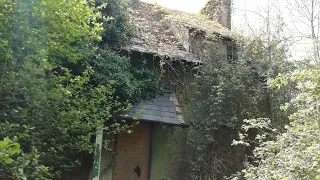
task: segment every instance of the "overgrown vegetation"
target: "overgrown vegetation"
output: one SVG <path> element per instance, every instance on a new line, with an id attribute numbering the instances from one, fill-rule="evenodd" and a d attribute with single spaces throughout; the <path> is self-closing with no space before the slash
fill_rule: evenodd
<path id="1" fill-rule="evenodd" d="M 48 176 L 48 168 L 44 166 L 39 164 L 38 160 L 39 156 L 36 150 L 34 149 L 33 148 L 32 152 L 27 154 L 22 152 L 20 148 L 20 144 L 13 141 L 16 141 L 16 139 L 12 140 L 7 137 L 6 137 L 1 141 L 0 142 L 0 172 L 2 175 L 13 176 L 19 179 L 46 179 Z"/>
<path id="2" fill-rule="evenodd" d="M 127 129 L 128 125 L 118 123 L 114 117 L 117 113 L 129 110 L 132 104 L 142 99 L 149 98 L 157 94 L 159 78 L 157 71 L 149 66 L 144 59 L 137 61 L 114 51 L 133 34 L 126 13 L 127 1 L 123 0 L 23 0 L 0 0 L 0 169 L 0 176 L 16 179 L 61 179 L 65 173 L 81 165 L 81 155 L 92 155 L 95 148 L 94 139 L 98 124 L 105 123 L 105 133 L 118 133 Z M 311 50 L 306 58 L 298 62 L 289 61 L 288 52 L 291 46 L 284 32 L 284 24 L 279 14 L 276 21 L 272 20 L 268 11 L 264 28 L 259 35 L 250 38 L 238 37 L 229 32 L 221 33 L 227 36 L 228 46 L 227 52 L 221 46 L 226 40 L 218 39 L 210 33 L 206 34 L 208 49 L 204 50 L 201 63 L 196 65 L 196 77 L 189 95 L 192 115 L 188 135 L 188 155 L 185 161 L 188 167 L 188 178 L 193 180 L 206 179 L 320 179 L 319 104 L 320 95 L 319 48 L 318 27 L 320 3 L 316 0 L 297 0 L 294 5 L 298 5 L 295 9 L 308 21 L 304 24 L 310 24 L 310 33 L 305 38 L 311 40 Z M 178 18 L 171 15 L 166 17 L 162 23 L 192 26 L 196 29 L 202 26 L 201 37 L 207 32 L 216 32 L 217 25 L 204 16 L 186 15 Z M 172 72 L 179 82 L 166 82 L 180 91 L 187 85 L 179 79 L 180 73 Z M 214 16 L 207 10 L 216 6 L 215 1 L 211 1 L 202 12 Z M 166 65 L 164 61 L 160 60 L 161 69 Z M 193 35 L 201 32 L 195 31 Z"/>
<path id="3" fill-rule="evenodd" d="M 296 42 L 296 34 L 286 34 L 289 28 L 283 20 L 282 12 L 279 8 L 280 1 L 274 1 L 276 7 L 273 12 L 269 3 L 265 14 L 261 14 L 265 21 L 259 34 L 242 42 L 238 43 L 237 48 L 238 52 L 235 61 L 226 61 L 226 58 L 215 54 L 201 66 L 195 89 L 198 90 L 193 102 L 198 102 L 193 108 L 196 121 L 189 135 L 189 144 L 191 148 L 190 171 L 190 179 L 319 179 L 319 154 L 318 97 L 319 61 L 318 55 L 319 49 L 317 45 L 319 41 L 316 31 L 319 25 L 315 22 L 319 19 L 319 2 L 299 0 L 294 2 L 288 1 L 295 17 L 299 16 L 299 20 L 306 25 L 306 30 L 297 29 L 299 37 L 309 44 L 310 48 L 306 52 L 307 56 L 294 63 L 289 51 Z M 224 175 L 228 176 L 236 171 L 240 172 L 230 177 L 223 177 Z"/>
<path id="4" fill-rule="evenodd" d="M 279 129 L 279 126 L 272 126 L 269 121 L 262 119 L 247 120 L 243 126 L 240 135 L 240 140 L 233 142 L 239 144 L 251 145 L 252 140 L 257 144 L 251 157 L 253 161 L 245 163 L 245 169 L 240 172 L 233 179 L 320 179 L 319 168 L 319 120 L 318 116 L 319 112 L 318 106 L 319 102 L 319 70 L 319 48 L 318 46 L 319 38 L 316 34 L 319 24 L 315 22 L 319 20 L 319 2 L 316 0 L 305 1 L 301 0 L 295 1 L 288 1 L 284 4 L 290 8 L 290 12 L 295 17 L 299 17 L 298 21 L 293 21 L 293 25 L 306 23 L 298 29 L 293 29 L 289 38 L 284 36 L 279 31 L 271 32 L 284 24 L 272 22 L 270 17 L 274 9 L 278 14 L 278 20 L 284 12 L 279 9 L 279 1 L 268 2 L 266 32 L 270 33 L 269 40 L 275 37 L 280 37 L 283 43 L 297 42 L 296 36 L 311 46 L 305 51 L 307 57 L 303 57 L 297 62 L 295 62 L 295 67 L 287 71 L 280 73 L 277 77 L 269 79 L 271 87 L 281 89 L 290 94 L 290 99 L 281 106 L 282 111 L 289 112 L 289 120 L 284 129 Z M 256 129 L 258 133 L 254 139 L 248 139 L 248 130 Z M 278 7 L 273 9 L 272 2 Z M 288 24 L 283 27 L 289 29 Z M 293 48 L 295 46 L 291 45 L 287 47 Z M 305 24 L 310 22 L 310 26 Z M 278 117 L 278 121 L 283 120 Z"/>
<path id="5" fill-rule="evenodd" d="M 79 0 L 75 1 L 55 0 L 40 1 L 34 0 L 21 1 L 11 0 L 0 0 L 0 100 L 0 137 L 8 137 L 14 140 L 13 144 L 7 144 L 7 138 L 2 142 L 1 159 L 1 167 L 0 176 L 7 176 L 19 179 L 60 179 L 62 174 L 81 164 L 80 154 L 94 152 L 94 138 L 96 126 L 102 121 L 108 121 L 107 132 L 119 132 L 126 129 L 126 125 L 120 125 L 112 118 L 115 113 L 129 109 L 130 103 L 152 96 L 156 93 L 155 83 L 150 84 L 152 91 L 140 85 L 147 81 L 154 82 L 156 77 L 154 69 L 141 66 L 145 70 L 136 71 L 128 57 L 121 56 L 111 50 L 117 43 L 125 40 L 130 33 L 125 12 L 125 1 L 93 1 Z M 6 147 L 17 147 L 19 142 L 19 152 L 14 152 Z"/>
<path id="6" fill-rule="evenodd" d="M 285 76 L 279 76 L 273 84 L 280 87 L 280 86 L 285 85 L 290 81 L 297 83 L 298 95 L 297 97 L 292 99 L 290 103 L 283 107 L 286 112 L 290 107 L 294 107 L 297 110 L 289 116 L 291 123 L 286 127 L 286 131 L 284 133 L 280 133 L 275 129 L 270 129 L 270 125 L 267 123 L 263 124 L 250 121 L 248 123 L 244 128 L 250 126 L 253 128 L 259 129 L 260 133 L 257 137 L 260 143 L 258 148 L 256 148 L 254 153 L 255 165 L 247 164 L 245 171 L 242 171 L 243 175 L 246 179 L 320 179 L 319 164 L 319 116 L 318 107 L 319 93 L 318 88 L 319 71 L 313 67 L 312 68 L 297 70 Z M 267 137 L 271 135 L 276 138 L 269 139 L 260 137 Z"/>
<path id="7" fill-rule="evenodd" d="M 237 45 L 237 52 L 232 58 L 228 60 L 225 54 L 220 52 L 222 50 L 214 47 L 219 46 L 219 41 L 213 44 L 198 72 L 196 83 L 193 88 L 196 93 L 193 97 L 193 102 L 198 102 L 193 107 L 193 128 L 189 133 L 189 138 L 188 143 L 192 150 L 192 155 L 190 161 L 190 179 L 220 179 L 238 170 L 242 169 L 242 163 L 245 159 L 244 155 L 251 152 L 250 148 L 236 147 L 231 146 L 232 140 L 238 137 L 237 131 L 243 123 L 243 119 L 269 118 L 274 126 L 283 126 L 288 122 L 285 114 L 281 112 L 279 108 L 282 103 L 289 99 L 288 93 L 276 89 L 270 88 L 267 83 L 267 78 L 274 77 L 280 72 L 286 71 L 290 68 L 290 63 L 284 62 L 281 58 L 283 51 L 272 55 L 272 60 L 279 59 L 277 64 L 272 63 L 268 59 L 264 59 L 268 49 L 263 48 L 264 42 L 257 38 L 254 39 L 248 39 L 238 40 Z M 280 50 L 278 44 L 273 44 L 272 51 Z M 252 130 L 251 136 L 256 136 Z"/>

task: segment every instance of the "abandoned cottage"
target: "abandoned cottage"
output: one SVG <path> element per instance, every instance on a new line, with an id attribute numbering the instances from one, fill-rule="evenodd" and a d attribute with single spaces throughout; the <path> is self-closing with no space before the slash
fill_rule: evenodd
<path id="1" fill-rule="evenodd" d="M 192 122 L 190 115 L 190 104 L 186 97 L 193 93 L 188 88 L 193 81 L 196 67 L 207 57 L 206 50 L 215 39 L 219 39 L 219 43 L 214 43 L 218 52 L 227 59 L 231 54 L 230 49 L 233 37 L 230 31 L 231 22 L 230 15 L 230 0 L 223 1 L 220 9 L 213 13 L 210 8 L 211 0 L 202 11 L 205 15 L 192 14 L 170 9 L 136 0 L 132 0 L 129 11 L 130 22 L 135 28 L 134 35 L 127 44 L 122 47 L 122 51 L 127 53 L 131 59 L 143 59 L 162 72 L 162 78 L 166 88 L 165 92 L 152 99 L 146 100 L 134 105 L 132 111 L 121 118 L 130 120 L 135 113 L 142 112 L 138 119 L 139 123 L 130 129 L 130 133 L 124 132 L 115 136 L 105 134 L 101 131 L 97 133 L 97 143 L 101 145 L 102 140 L 110 140 L 112 149 L 96 151 L 93 169 L 87 174 L 93 174 L 88 177 L 97 180 L 151 180 L 170 179 L 174 180 L 185 179 L 187 170 L 184 159 L 188 152 L 186 141 L 188 129 Z"/>

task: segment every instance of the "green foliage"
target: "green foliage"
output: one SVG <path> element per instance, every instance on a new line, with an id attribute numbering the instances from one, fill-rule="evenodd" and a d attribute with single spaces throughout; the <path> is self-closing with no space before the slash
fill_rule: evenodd
<path id="1" fill-rule="evenodd" d="M 73 62 L 79 60 L 82 56 L 78 50 L 78 46 L 83 43 L 101 39 L 100 34 L 102 30 L 102 24 L 96 21 L 101 18 L 101 14 L 95 13 L 95 9 L 90 7 L 86 0 L 68 1 L 63 0 L 53 1 L 28 0 L 24 1 L 6 0 L 1 0 L 1 7 L 7 7 L 0 10 L 1 35 L 1 48 L 7 56 L 1 56 L 1 62 L 11 60 L 10 63 L 19 63 L 25 59 L 46 61 L 56 64 L 66 61 Z"/>
<path id="2" fill-rule="evenodd" d="M 61 175 L 80 164 L 80 153 L 92 153 L 94 149 L 94 138 L 97 125 L 105 122 L 105 133 L 117 133 L 126 129 L 127 125 L 120 124 L 112 118 L 116 113 L 127 110 L 130 106 L 129 101 L 135 102 L 141 98 L 151 96 L 154 92 L 142 84 L 152 82 L 155 75 L 154 70 L 141 68 L 137 73 L 128 58 L 120 56 L 108 49 L 104 43 L 110 41 L 110 45 L 127 37 L 126 19 L 123 4 L 118 1 L 109 1 L 109 6 L 104 3 L 95 3 L 95 1 L 79 0 L 74 1 L 60 0 L 28 0 L 24 1 L 6 0 L 0 0 L 0 114 L 0 137 L 16 137 L 23 151 L 13 158 L 15 167 L 21 167 L 14 162 L 24 163 L 22 169 L 28 166 L 26 172 L 38 172 L 38 163 L 44 165 L 39 171 L 45 170 L 53 176 L 45 176 L 59 179 Z M 3 173 L 23 179 L 22 175 L 14 175 L 13 167 L 3 169 Z M 41 174 L 26 175 L 26 179 L 44 179 Z M 108 36 L 113 33 L 119 36 Z M 111 6 L 112 11 L 106 11 Z"/>
<path id="3" fill-rule="evenodd" d="M 0 157 L 0 162 L 3 164 L 12 164 L 14 160 L 10 157 L 12 156 L 18 153 L 19 153 L 20 149 L 20 144 L 16 143 L 14 143 L 8 144 L 10 143 L 10 139 L 7 137 L 2 141 L 0 141 L 0 148 L 1 152 Z"/>
<path id="4" fill-rule="evenodd" d="M 33 148 L 32 152 L 27 154 L 22 152 L 20 148 L 20 144 L 11 140 L 6 136 L 3 141 L 0 141 L 0 176 L 5 177 L 10 177 L 16 179 L 23 179 L 21 180 L 32 179 L 45 180 L 50 178 L 47 167 L 40 165 L 38 161 L 39 157 L 36 150 Z"/>
<path id="5" fill-rule="evenodd" d="M 192 150 L 192 159 L 190 159 L 191 179 L 201 179 L 205 177 L 212 178 L 220 178 L 233 172 L 241 169 L 245 151 L 250 152 L 250 149 L 231 147 L 232 139 L 237 138 L 237 130 L 243 125 L 243 119 L 269 118 L 273 126 L 284 126 L 288 121 L 285 114 L 281 112 L 279 108 L 282 102 L 283 104 L 290 96 L 285 92 L 269 87 L 267 83 L 268 78 L 275 77 L 280 70 L 285 71 L 291 64 L 283 62 L 281 58 L 283 52 L 273 54 L 271 60 L 267 59 L 262 59 L 267 53 L 263 46 L 263 42 L 258 39 L 251 39 L 249 40 L 239 40 L 237 47 L 237 54 L 231 59 L 227 59 L 225 54 L 222 54 L 218 44 L 213 44 L 211 49 L 199 70 L 194 88 L 195 94 L 193 101 L 197 103 L 193 105 L 194 125 L 194 129 L 189 132 L 188 143 Z M 275 59 L 279 59 L 278 64 L 272 63 Z M 284 117 L 280 123 L 277 118 Z M 279 47 L 275 45 L 275 50 Z"/>
<path id="6" fill-rule="evenodd" d="M 100 48 L 98 47 L 87 60 L 88 64 L 93 67 L 94 71 L 93 78 L 93 84 L 107 84 L 111 81 L 115 81 L 113 86 L 116 90 L 115 95 L 119 97 L 123 101 L 127 101 L 131 103 L 134 103 L 141 99 L 149 98 L 153 96 L 157 93 L 157 73 L 153 68 L 146 65 L 142 63 L 135 62 L 131 63 L 130 58 L 124 56 L 120 56 L 106 47 L 104 48 Z"/>
<path id="7" fill-rule="evenodd" d="M 106 6 L 101 9 L 102 16 L 109 17 L 103 21 L 103 26 L 104 30 L 102 36 L 103 43 L 106 43 L 111 45 L 115 45 L 119 43 L 123 43 L 123 41 L 127 40 L 128 36 L 130 36 L 132 32 L 131 33 L 132 30 L 128 22 L 128 18 L 126 8 L 128 8 L 127 0 L 96 0 L 96 5 L 100 6 L 102 4 L 106 3 Z"/>
<path id="8" fill-rule="evenodd" d="M 260 143 L 267 140 L 271 140 L 274 139 L 274 138 L 277 133 L 277 129 L 273 129 L 270 127 L 271 123 L 270 119 L 266 118 L 259 118 L 255 119 L 245 119 L 241 127 L 241 132 L 239 132 L 239 140 L 233 140 L 232 146 L 233 145 L 242 145 L 247 146 L 249 147 L 253 145 L 255 147 L 256 143 Z M 254 130 L 258 132 L 256 134 L 255 132 L 255 137 L 250 136 L 249 132 L 250 130 Z"/>
<path id="9" fill-rule="evenodd" d="M 110 85 L 105 85 L 93 86 L 88 83 L 92 72 L 88 70 L 81 76 L 72 76 L 67 70 L 63 76 L 57 76 L 53 75 L 47 78 L 40 74 L 29 74 L 23 73 L 17 74 L 13 73 L 6 77 L 8 81 L 4 81 L 2 92 L 6 96 L 0 96 L 6 98 L 10 98 L 10 101 L 2 98 L 1 101 L 5 105 L 1 110 L 3 116 L 2 120 L 8 120 L 11 124 L 6 126 L 1 126 L 0 136 L 14 136 L 23 129 L 28 130 L 28 134 L 21 134 L 18 138 L 25 151 L 31 151 L 33 146 L 37 148 L 39 152 L 43 152 L 39 160 L 43 164 L 54 170 L 54 176 L 59 176 L 62 172 L 71 168 L 79 164 L 77 154 L 84 152 L 92 152 L 94 148 L 91 138 L 95 133 L 95 127 L 99 122 L 107 120 L 111 118 L 112 114 L 125 109 L 126 105 L 117 101 L 113 95 L 114 91 Z M 10 85 L 18 81 L 15 79 L 20 79 L 20 84 Z M 115 125 L 112 129 L 119 128 Z"/>
<path id="10" fill-rule="evenodd" d="M 283 86 L 287 88 L 286 84 L 293 82 L 296 86 L 298 92 L 290 102 L 282 108 L 287 111 L 294 108 L 294 112 L 289 116 L 291 123 L 286 127 L 286 131 L 283 133 L 277 133 L 275 138 L 265 140 L 260 142 L 259 146 L 254 151 L 254 164 L 247 164 L 246 169 L 242 171 L 242 175 L 247 179 L 320 179 L 319 161 L 320 157 L 319 138 L 319 112 L 318 108 L 319 100 L 319 89 L 318 91 L 319 73 L 320 75 L 317 65 L 316 66 L 304 69 L 298 70 L 288 74 L 279 76 L 273 83 L 277 87 Z M 271 133 L 269 133 L 261 131 L 261 135 L 265 136 Z"/>

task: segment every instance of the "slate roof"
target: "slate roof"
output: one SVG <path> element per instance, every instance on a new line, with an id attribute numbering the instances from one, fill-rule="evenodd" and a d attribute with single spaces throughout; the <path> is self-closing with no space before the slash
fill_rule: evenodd
<path id="1" fill-rule="evenodd" d="M 170 58 L 172 60 L 184 60 L 190 62 L 199 62 L 199 59 L 190 52 L 190 38 L 191 34 L 197 31 L 201 32 L 210 33 L 214 35 L 228 38 L 232 38 L 233 35 L 230 31 L 223 27 L 218 23 L 210 20 L 205 16 L 198 14 L 192 14 L 166 8 L 153 4 L 146 3 L 139 0 L 131 0 L 131 3 L 128 9 L 130 23 L 134 28 L 134 34 L 127 44 L 121 48 L 125 50 L 153 54 L 162 57 Z"/>
<path id="2" fill-rule="evenodd" d="M 184 121 L 179 106 L 178 101 L 174 94 L 164 94 L 153 99 L 140 102 L 140 103 L 134 106 L 133 105 L 132 111 L 126 116 L 131 118 L 134 116 L 141 121 L 152 122 L 161 123 L 170 125 L 186 127 L 187 126 Z"/>

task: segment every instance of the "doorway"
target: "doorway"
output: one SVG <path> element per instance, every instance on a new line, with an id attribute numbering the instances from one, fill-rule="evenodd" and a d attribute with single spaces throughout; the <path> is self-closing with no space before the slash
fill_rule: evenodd
<path id="1" fill-rule="evenodd" d="M 145 123 L 140 123 L 129 130 L 133 131 L 130 133 L 124 132 L 116 136 L 115 150 L 116 156 L 114 169 L 113 174 L 114 180 L 149 180 L 149 160 L 150 156 L 151 124 Z"/>

